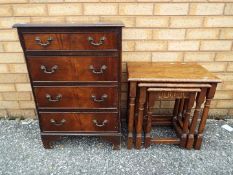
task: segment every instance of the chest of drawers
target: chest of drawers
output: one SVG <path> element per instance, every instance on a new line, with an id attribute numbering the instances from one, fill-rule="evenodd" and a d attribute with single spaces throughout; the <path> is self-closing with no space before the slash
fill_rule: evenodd
<path id="1" fill-rule="evenodd" d="M 61 138 L 62 136 L 75 135 L 99 136 L 113 144 L 113 149 L 119 149 L 121 142 L 120 94 L 121 67 L 122 23 L 100 23 L 98 24 L 16 24 L 13 26 L 17 28 L 21 45 L 23 49 L 28 70 L 39 119 L 42 141 L 45 148 L 51 148 L 51 142 Z"/>

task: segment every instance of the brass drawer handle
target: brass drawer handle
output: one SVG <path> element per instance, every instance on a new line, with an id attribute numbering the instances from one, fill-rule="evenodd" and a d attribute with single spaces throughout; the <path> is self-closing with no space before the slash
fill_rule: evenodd
<path id="1" fill-rule="evenodd" d="M 54 99 L 50 96 L 52 95 L 46 94 L 46 97 L 49 102 L 57 102 L 61 100 L 62 96 L 61 94 L 58 94 Z"/>
<path id="2" fill-rule="evenodd" d="M 94 102 L 98 102 L 99 103 L 105 101 L 106 98 L 107 100 L 108 96 L 107 94 L 103 94 L 100 99 L 97 99 L 95 95 L 93 95 L 91 96 Z"/>
<path id="3" fill-rule="evenodd" d="M 102 65 L 100 69 L 98 70 L 95 69 L 93 65 L 90 65 L 89 68 L 92 72 L 94 74 L 102 74 L 105 72 L 103 71 L 107 69 L 107 66 L 106 65 Z"/>
<path id="4" fill-rule="evenodd" d="M 55 72 L 58 68 L 58 66 L 56 65 L 52 66 L 50 70 L 51 71 L 48 71 L 45 65 L 41 65 L 40 69 L 44 71 L 43 72 L 47 74 L 51 74 Z"/>
<path id="5" fill-rule="evenodd" d="M 103 124 L 99 124 L 97 120 L 93 120 L 93 122 L 97 127 L 101 127 L 105 126 L 108 122 L 108 120 L 105 120 L 101 123 Z"/>
<path id="6" fill-rule="evenodd" d="M 39 46 L 45 47 L 51 44 L 51 43 L 53 39 L 52 37 L 48 37 L 47 41 L 44 43 L 43 44 L 40 38 L 41 37 L 35 37 L 36 44 L 41 45 Z"/>
<path id="7" fill-rule="evenodd" d="M 59 122 L 55 121 L 54 119 L 50 119 L 50 124 L 57 126 L 61 126 L 65 124 L 64 123 L 67 121 L 64 119 L 63 119 Z"/>
<path id="8" fill-rule="evenodd" d="M 90 36 L 89 35 L 88 40 L 90 44 L 95 46 L 99 46 L 103 44 L 104 44 L 104 42 L 106 39 L 106 37 L 102 36 L 104 37 L 101 37 L 98 43 L 95 43 L 93 37 Z"/>

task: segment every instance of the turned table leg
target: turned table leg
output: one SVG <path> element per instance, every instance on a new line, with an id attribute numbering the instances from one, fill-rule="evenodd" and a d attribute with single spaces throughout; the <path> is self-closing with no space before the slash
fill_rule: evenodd
<path id="1" fill-rule="evenodd" d="M 148 105 L 147 114 L 146 127 L 145 131 L 146 129 L 145 140 L 145 148 L 148 148 L 151 144 L 151 131 L 152 127 L 151 129 L 152 121 L 152 110 L 151 108 L 153 107 L 149 106 Z"/>
<path id="2" fill-rule="evenodd" d="M 191 123 L 189 130 L 188 138 L 186 147 L 187 149 L 191 149 L 193 147 L 194 139 L 195 127 L 196 129 L 197 122 L 201 107 L 202 103 L 204 102 L 207 89 L 206 88 L 202 88 L 201 90 L 202 91 L 198 93 L 196 99 L 196 104 L 194 113 Z"/>
<path id="3" fill-rule="evenodd" d="M 184 115 L 187 107 L 188 101 L 187 100 L 189 99 L 180 98 L 182 99 L 179 99 L 178 111 L 177 120 L 178 123 L 181 128 L 183 127 L 183 125 Z"/>
<path id="4" fill-rule="evenodd" d="M 129 87 L 130 85 L 129 90 L 129 101 L 128 118 L 128 132 L 127 147 L 128 149 L 132 149 L 133 145 L 133 137 L 134 127 L 134 123 L 135 117 L 134 119 L 135 113 L 135 106 L 136 90 L 137 87 L 135 86 L 137 85 L 136 82 L 130 82 Z"/>
<path id="5" fill-rule="evenodd" d="M 186 147 L 187 137 L 188 131 L 189 131 L 188 129 L 190 116 L 191 110 L 193 106 L 195 99 L 195 95 L 197 94 L 193 93 L 192 93 L 188 101 L 187 108 L 184 115 L 184 119 L 182 131 L 180 146 L 185 147 Z"/>
<path id="6" fill-rule="evenodd" d="M 136 130 L 136 149 L 140 149 L 141 148 L 142 140 L 142 128 L 143 120 L 144 108 L 144 104 L 146 100 L 146 88 L 144 87 L 140 87 L 139 90 L 139 101 L 138 112 L 138 116 Z"/>
<path id="7" fill-rule="evenodd" d="M 195 142 L 194 147 L 195 149 L 199 150 L 201 147 L 203 136 L 204 128 L 205 130 L 206 121 L 208 117 L 209 108 L 211 103 L 211 101 L 213 98 L 216 90 L 217 84 L 212 84 L 212 87 L 207 90 L 206 96 L 206 100 L 203 111 L 201 119 L 199 126 L 198 131 Z"/>
<path id="8" fill-rule="evenodd" d="M 174 107 L 173 112 L 173 117 L 177 119 L 178 115 L 179 110 L 178 112 L 178 110 L 180 102 L 180 99 L 177 99 L 176 98 Z"/>
<path id="9" fill-rule="evenodd" d="M 183 98 L 181 99 L 180 100 L 180 101 L 178 109 L 178 117 L 177 115 L 178 119 L 178 120 L 182 120 L 183 112 L 184 105 L 185 99 Z"/>

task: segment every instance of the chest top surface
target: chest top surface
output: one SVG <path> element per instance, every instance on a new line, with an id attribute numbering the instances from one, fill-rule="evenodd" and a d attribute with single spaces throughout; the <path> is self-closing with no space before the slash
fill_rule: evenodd
<path id="1" fill-rule="evenodd" d="M 96 22 L 94 23 L 56 23 L 58 24 L 54 23 L 18 23 L 13 25 L 13 28 L 25 28 L 30 27 L 34 28 L 41 27 L 49 27 L 47 28 L 53 27 L 51 28 L 58 27 L 64 28 L 75 27 L 124 27 L 124 24 L 121 22 Z"/>
<path id="2" fill-rule="evenodd" d="M 204 82 L 210 82 L 217 83 L 221 82 L 221 80 L 199 64 L 191 63 L 158 63 L 138 62 L 129 62 L 128 64 L 127 62 L 128 76 L 128 80 L 131 81 L 142 81 L 149 82 L 147 81 L 162 82 L 195 82 L 199 83 Z"/>

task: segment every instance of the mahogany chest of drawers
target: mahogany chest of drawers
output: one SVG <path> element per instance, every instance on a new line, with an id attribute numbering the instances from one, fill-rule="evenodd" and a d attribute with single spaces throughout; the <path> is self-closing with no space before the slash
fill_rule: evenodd
<path id="1" fill-rule="evenodd" d="M 122 38 L 122 23 L 101 23 L 97 24 L 16 24 L 12 26 L 17 28 L 21 45 L 23 49 L 30 79 L 39 119 L 42 141 L 45 148 L 51 148 L 51 142 L 68 135 L 78 135 L 99 136 L 113 143 L 113 149 L 119 149 L 121 142 L 120 94 Z"/>

